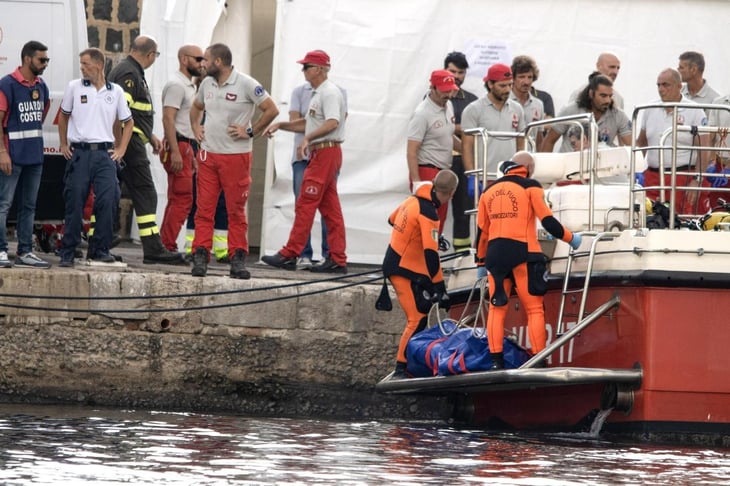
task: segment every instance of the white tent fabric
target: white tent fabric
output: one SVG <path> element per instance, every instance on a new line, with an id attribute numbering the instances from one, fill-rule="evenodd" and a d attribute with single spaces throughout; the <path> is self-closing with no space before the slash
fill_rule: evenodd
<path id="1" fill-rule="evenodd" d="M 707 65 L 705 76 L 711 86 L 724 95 L 730 90 L 730 69 L 723 44 L 716 41 L 726 28 L 730 2 L 714 0 L 696 1 L 638 1 L 526 0 L 511 3 L 488 0 L 278 0 L 272 94 L 285 120 L 291 90 L 304 81 L 297 61 L 310 49 L 324 49 L 333 58 L 330 78 L 347 90 L 349 106 L 343 168 L 338 182 L 347 230 L 348 259 L 355 262 L 379 263 L 389 240 L 388 214 L 409 194 L 405 155 L 407 123 L 411 113 L 428 88 L 429 72 L 441 68 L 446 53 L 456 49 L 470 53 L 473 68 L 464 86 L 480 97 L 486 94 L 480 79 L 494 60 L 511 60 L 512 55 L 527 54 L 535 58 L 542 72 L 536 86 L 551 93 L 557 110 L 566 103 L 571 92 L 585 83 L 600 52 L 615 51 L 623 65 L 615 87 L 623 94 L 629 117 L 635 105 L 657 100 L 656 76 L 664 67 L 677 67 L 679 53 L 694 49 L 705 54 Z M 274 253 L 286 242 L 293 218 L 290 160 L 293 136 L 284 132 L 274 136 L 266 190 L 261 247 L 265 253 Z M 312 234 L 316 254 L 319 230 L 316 226 Z"/>
<path id="2" fill-rule="evenodd" d="M 707 64 L 705 78 L 722 95 L 730 91 L 730 65 L 718 36 L 726 30 L 730 2 L 719 0 L 660 0 L 588 2 L 584 0 L 525 0 L 509 3 L 487 0 L 278 0 L 272 93 L 280 109 L 280 119 L 286 119 L 290 92 L 304 81 L 297 61 L 310 49 L 325 49 L 333 60 L 330 78 L 347 90 L 349 106 L 343 168 L 338 183 L 347 229 L 347 255 L 352 262 L 379 263 L 389 240 L 388 214 L 409 194 L 405 156 L 407 122 L 413 110 L 427 90 L 430 71 L 441 68 L 445 54 L 453 49 L 468 53 L 472 67 L 464 87 L 481 97 L 486 93 L 480 81 L 488 65 L 496 61 L 509 62 L 513 55 L 528 54 L 535 58 L 542 72 L 536 86 L 551 93 L 558 111 L 573 90 L 584 84 L 600 51 L 614 51 L 623 63 L 616 87 L 624 97 L 629 116 L 635 105 L 657 100 L 655 77 L 664 67 L 677 67 L 679 53 L 690 49 L 704 53 Z M 253 0 L 159 0 L 143 2 L 141 32 L 156 36 L 163 54 L 147 73 L 158 112 L 161 90 L 169 75 L 177 69 L 176 52 L 180 44 L 193 43 L 205 46 L 218 39 L 232 46 L 236 68 L 248 73 L 251 56 L 251 14 Z M 274 253 L 286 242 L 293 219 L 294 198 L 292 194 L 290 161 L 293 136 L 283 131 L 272 140 L 266 177 L 261 252 Z M 155 157 L 150 156 L 159 192 L 158 223 L 165 205 L 166 177 Z M 315 252 L 320 247 L 318 222 L 313 230 Z M 162 126 L 158 116 L 154 130 L 161 136 Z"/>

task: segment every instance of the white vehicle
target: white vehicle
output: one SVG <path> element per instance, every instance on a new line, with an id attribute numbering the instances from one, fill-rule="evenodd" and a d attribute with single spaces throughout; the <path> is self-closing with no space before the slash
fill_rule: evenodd
<path id="1" fill-rule="evenodd" d="M 70 80 L 80 77 L 79 62 L 79 53 L 88 46 L 84 0 L 0 0 L 0 77 L 14 71 L 21 63 L 20 55 L 23 45 L 30 40 L 36 40 L 48 46 L 48 55 L 51 60 L 42 77 L 50 89 L 51 106 L 43 127 L 45 161 L 36 214 L 36 221 L 50 220 L 57 221 L 63 219 L 63 202 L 62 193 L 65 159 L 60 155 L 57 119 L 64 90 Z"/>

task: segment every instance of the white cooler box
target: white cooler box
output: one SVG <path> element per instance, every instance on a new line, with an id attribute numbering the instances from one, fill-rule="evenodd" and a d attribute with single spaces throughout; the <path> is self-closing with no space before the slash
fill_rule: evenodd
<path id="1" fill-rule="evenodd" d="M 633 218 L 632 212 L 627 207 L 629 203 L 629 184 L 607 185 L 598 185 L 594 185 L 593 225 L 593 231 L 608 231 L 621 230 L 632 226 Z M 571 231 L 589 231 L 589 184 L 568 184 L 560 186 L 553 186 L 545 191 L 546 200 L 556 218 Z M 641 193 L 635 193 L 634 198 L 637 203 L 642 200 Z M 606 219 L 609 223 L 606 228 Z"/>

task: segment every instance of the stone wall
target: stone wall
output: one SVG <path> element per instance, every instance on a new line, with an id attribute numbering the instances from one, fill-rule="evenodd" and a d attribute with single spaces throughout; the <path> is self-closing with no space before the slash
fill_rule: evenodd
<path id="1" fill-rule="evenodd" d="M 132 40 L 139 34 L 140 16 L 142 5 L 142 0 L 85 0 L 87 21 L 88 38 L 90 46 L 100 48 L 111 61 L 115 63 L 122 58 L 129 50 Z"/>
<path id="2" fill-rule="evenodd" d="M 342 282 L 302 282 L 263 278 L 246 281 L 211 275 L 203 279 L 177 274 L 53 269 L 45 271 L 8 270 L 0 279 L 0 401 L 30 403 L 72 403 L 118 407 L 177 410 L 222 411 L 251 415 L 310 416 L 341 418 L 391 418 L 436 419 L 450 415 L 449 401 L 434 397 L 392 396 L 376 393 L 373 386 L 392 369 L 404 317 L 395 300 L 394 312 L 376 312 L 373 304 L 380 290 L 379 282 L 341 288 Z M 31 288 L 33 297 L 24 297 Z"/>

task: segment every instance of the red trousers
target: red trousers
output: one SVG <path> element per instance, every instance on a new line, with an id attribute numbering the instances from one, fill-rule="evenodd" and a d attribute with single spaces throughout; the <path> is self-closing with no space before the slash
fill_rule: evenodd
<path id="1" fill-rule="evenodd" d="M 406 348 L 409 341 L 418 328 L 419 324 L 428 314 L 418 311 L 413 293 L 411 280 L 398 275 L 391 275 L 389 278 L 395 291 L 400 305 L 406 316 L 406 326 L 400 338 L 396 361 L 403 363 L 407 363 Z"/>
<path id="2" fill-rule="evenodd" d="M 543 302 L 543 297 L 529 294 L 528 289 L 528 281 L 527 264 L 523 263 L 513 268 L 512 272 L 515 280 L 517 293 L 527 315 L 528 334 L 532 353 L 536 354 L 545 348 L 547 336 L 545 325 L 545 320 Z M 500 306 L 494 306 L 490 303 L 487 321 L 487 330 L 490 352 L 498 353 L 503 351 L 504 323 L 510 305 Z M 509 297 L 512 287 L 512 282 L 511 278 L 504 278 L 504 285 L 505 292 Z M 489 288 L 494 289 L 496 284 L 490 272 L 488 278 Z"/>
<path id="3" fill-rule="evenodd" d="M 435 177 L 440 171 L 442 170 L 434 167 L 422 166 L 419 165 L 418 169 L 420 180 L 425 181 L 432 181 Z M 449 208 L 448 202 L 442 204 L 436 209 L 439 220 L 439 234 L 443 234 L 443 229 L 448 212 L 448 206 Z M 412 180 L 411 182 L 411 189 L 412 187 Z"/>
<path id="4" fill-rule="evenodd" d="M 342 154 L 341 149 L 339 145 L 311 151 L 310 161 L 304 172 L 300 193 L 295 205 L 295 217 L 288 241 L 279 253 L 287 258 L 299 257 L 309 238 L 316 211 L 319 210 L 327 228 L 327 241 L 330 253 L 330 258 L 337 264 L 342 266 L 346 265 L 346 240 L 344 220 L 337 190 L 337 176 L 340 170 L 342 162 Z"/>
<path id="5" fill-rule="evenodd" d="M 709 192 L 680 191 L 676 191 L 675 210 L 676 214 L 705 214 L 710 208 Z M 643 172 L 645 187 L 660 185 L 659 172 L 648 169 Z M 677 175 L 676 180 L 676 186 L 685 186 L 696 185 L 693 176 Z M 653 201 L 659 198 L 660 190 L 646 190 L 646 197 Z M 663 185 L 668 186 L 671 184 L 671 176 L 665 172 Z M 701 186 L 706 187 L 711 187 L 705 178 L 701 180 Z M 665 201 L 669 201 L 670 195 L 670 191 L 664 190 Z"/>
<path id="6" fill-rule="evenodd" d="M 164 151 L 161 156 L 168 178 L 167 204 L 164 214 L 160 234 L 163 245 L 170 251 L 177 251 L 177 239 L 182 227 L 190 212 L 193 202 L 193 168 L 194 152 L 189 142 L 185 141 L 178 141 L 177 145 L 182 157 L 182 170 L 176 173 L 171 170 L 170 163 L 170 150 Z"/>
<path id="7" fill-rule="evenodd" d="M 248 224 L 245 211 L 251 183 L 250 167 L 251 163 L 251 153 L 229 154 L 219 154 L 200 150 L 198 161 L 198 169 L 196 177 L 197 191 L 197 209 L 194 220 L 195 224 L 195 232 L 193 244 L 193 250 L 199 247 L 205 248 L 211 253 L 216 207 L 221 190 L 223 191 L 228 217 L 228 253 L 231 258 L 236 250 L 241 249 L 248 255 L 249 249 L 247 237 Z"/>

